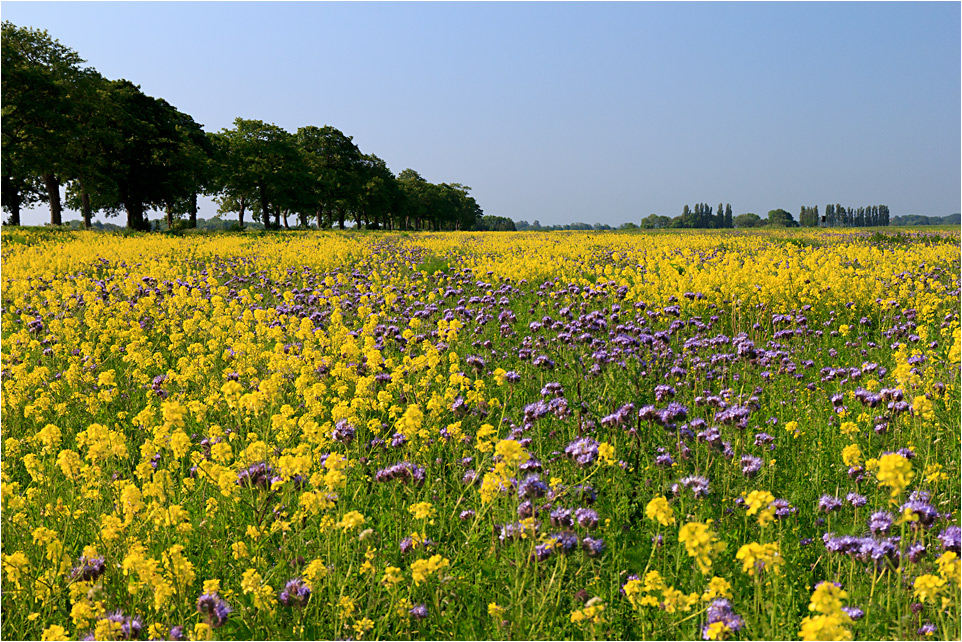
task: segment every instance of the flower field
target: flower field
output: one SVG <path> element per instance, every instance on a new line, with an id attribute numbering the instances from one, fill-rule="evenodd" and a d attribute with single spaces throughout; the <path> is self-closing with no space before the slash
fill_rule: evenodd
<path id="1" fill-rule="evenodd" d="M 957 232 L 938 235 L 805 231 L 619 234 L 577 233 L 306 233 L 162 236 L 15 230 L 2 235 L 2 637 L 10 639 L 960 639 L 960 238 Z"/>

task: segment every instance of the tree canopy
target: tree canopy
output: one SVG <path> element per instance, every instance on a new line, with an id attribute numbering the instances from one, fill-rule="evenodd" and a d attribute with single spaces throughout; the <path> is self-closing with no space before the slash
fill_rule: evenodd
<path id="1" fill-rule="evenodd" d="M 109 80 L 84 65 L 83 59 L 44 31 L 19 27 L 5 20 L 2 37 L 2 207 L 9 215 L 8 224 L 19 225 L 21 210 L 41 202 L 49 202 L 52 226 L 62 224 L 61 188 L 65 188 L 67 205 L 82 211 L 84 226 L 90 228 L 95 211 L 110 215 L 125 211 L 127 228 L 148 230 L 147 212 L 164 211 L 168 228 L 186 215 L 186 226 L 196 227 L 198 194 L 210 194 L 219 205 L 220 213 L 236 212 L 242 228 L 246 212 L 267 227 L 293 226 L 343 229 L 350 220 L 356 227 L 471 230 L 483 227 L 483 212 L 465 184 L 431 183 L 409 168 L 395 176 L 381 157 L 361 151 L 350 136 L 331 126 L 303 126 L 293 133 L 263 120 L 236 118 L 231 128 L 209 134 L 193 118 L 162 99 L 148 96 L 129 80 Z"/>

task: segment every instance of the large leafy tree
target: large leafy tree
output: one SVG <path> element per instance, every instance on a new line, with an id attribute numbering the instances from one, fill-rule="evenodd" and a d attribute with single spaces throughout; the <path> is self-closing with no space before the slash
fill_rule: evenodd
<path id="1" fill-rule="evenodd" d="M 221 206 L 250 207 L 255 216 L 259 215 L 266 227 L 271 225 L 270 216 L 274 217 L 273 225 L 279 228 L 281 215 L 304 208 L 304 191 L 308 186 L 308 170 L 293 136 L 281 127 L 258 120 L 237 118 L 233 128 L 222 132 L 218 144 L 220 157 L 217 184 L 221 194 Z"/>
<path id="2" fill-rule="evenodd" d="M 120 107 L 111 97 L 111 84 L 97 72 L 90 71 L 77 83 L 74 99 L 80 107 L 75 111 L 78 125 L 67 145 L 66 151 L 69 156 L 78 160 L 73 165 L 66 191 L 66 205 L 81 212 L 85 228 L 90 228 L 94 212 L 102 212 L 109 216 L 116 214 L 123 208 L 119 195 L 115 174 L 117 170 L 114 156 L 123 144 L 122 132 L 115 127 L 121 116 L 118 111 Z"/>
<path id="3" fill-rule="evenodd" d="M 310 178 L 308 191 L 309 205 L 319 228 L 329 227 L 335 219 L 340 229 L 344 229 L 348 211 L 359 212 L 367 177 L 364 157 L 351 137 L 331 126 L 306 126 L 298 129 L 295 135 L 296 144 L 300 150 Z"/>
<path id="4" fill-rule="evenodd" d="M 390 229 L 393 225 L 393 215 L 399 206 L 401 195 L 397 180 L 384 161 L 375 155 L 363 155 L 359 169 L 360 187 L 358 194 L 356 213 L 359 224 L 373 228 L 384 227 Z"/>
<path id="5" fill-rule="evenodd" d="M 116 135 L 106 150 L 103 175 L 110 178 L 101 187 L 115 190 L 116 206 L 122 206 L 127 215 L 127 226 L 132 229 L 150 229 L 145 213 L 151 209 L 165 207 L 175 199 L 187 193 L 190 188 L 183 179 L 190 154 L 184 150 L 190 143 L 184 129 L 187 118 L 165 101 L 145 95 L 139 87 L 125 80 L 107 82 L 105 97 L 109 104 L 106 110 L 106 124 Z"/>
<path id="6" fill-rule="evenodd" d="M 792 214 L 784 209 L 779 208 L 768 212 L 768 225 L 772 226 L 789 227 L 793 227 L 797 225 Z"/>
<path id="7" fill-rule="evenodd" d="M 81 66 L 84 62 L 77 53 L 62 45 L 45 31 L 19 27 L 5 20 L 2 25 L 2 126 L 3 206 L 11 213 L 11 223 L 19 223 L 20 208 L 42 198 L 50 203 L 51 225 L 62 224 L 62 208 L 60 189 L 62 177 L 71 173 L 76 163 L 65 151 L 77 128 L 75 90 L 78 81 L 86 72 Z M 43 186 L 43 195 L 38 188 L 38 178 Z"/>

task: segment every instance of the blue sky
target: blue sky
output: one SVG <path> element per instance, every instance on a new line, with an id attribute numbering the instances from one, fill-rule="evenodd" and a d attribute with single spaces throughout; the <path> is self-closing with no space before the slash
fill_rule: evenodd
<path id="1" fill-rule="evenodd" d="M 1 2 L 0 15 L 18 25 L 45 29 L 109 78 L 127 78 L 193 116 L 210 131 L 229 127 L 236 116 L 271 121 L 293 132 L 302 125 L 332 125 L 352 136 L 362 151 L 379 155 L 395 173 L 410 166 L 430 181 L 466 183 L 486 213 L 548 224 L 582 221 L 618 224 L 656 213 L 675 217 L 685 204 L 731 202 L 735 214 L 785 208 L 797 216 L 800 206 L 888 204 L 893 215 L 958 213 L 962 191 L 962 82 L 959 2 L 600 3 L 52 2 Z M 27 225 L 49 220 L 43 209 L 24 216 Z M 204 204 L 200 216 L 213 216 L 214 207 Z"/>

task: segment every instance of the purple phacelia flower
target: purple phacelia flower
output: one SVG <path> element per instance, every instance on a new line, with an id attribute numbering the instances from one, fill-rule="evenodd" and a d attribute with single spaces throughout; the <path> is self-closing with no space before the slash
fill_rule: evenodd
<path id="1" fill-rule="evenodd" d="M 843 502 L 834 496 L 828 495 L 823 495 L 818 502 L 818 510 L 821 512 L 830 513 L 836 511 L 842 507 Z"/>

